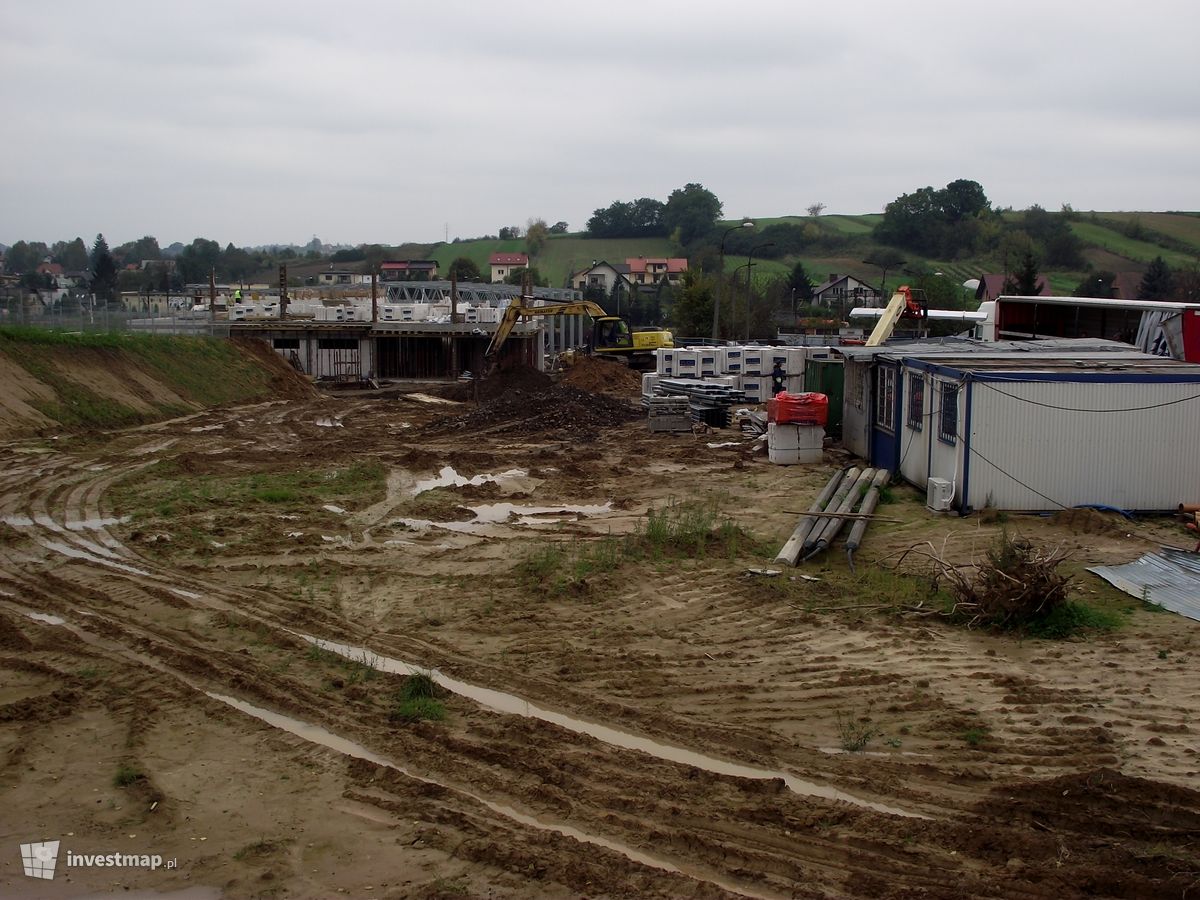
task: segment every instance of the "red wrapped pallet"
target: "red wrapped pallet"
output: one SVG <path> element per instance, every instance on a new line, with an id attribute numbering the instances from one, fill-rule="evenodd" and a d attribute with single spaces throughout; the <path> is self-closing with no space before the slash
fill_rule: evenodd
<path id="1" fill-rule="evenodd" d="M 768 421 L 781 424 L 785 423 L 826 426 L 828 417 L 828 396 L 821 393 L 811 392 L 792 394 L 785 391 L 778 394 L 768 402 Z"/>

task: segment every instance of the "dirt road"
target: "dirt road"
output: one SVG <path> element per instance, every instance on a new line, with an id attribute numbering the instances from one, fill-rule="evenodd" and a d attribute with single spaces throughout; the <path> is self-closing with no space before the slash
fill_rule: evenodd
<path id="1" fill-rule="evenodd" d="M 614 408 L 584 423 L 544 420 L 540 432 L 474 413 L 468 407 L 424 396 L 275 402 L 212 412 L 96 438 L 8 443 L 0 467 L 0 769 L 3 896 L 67 897 L 103 890 L 188 891 L 183 897 L 471 896 L 756 897 L 1179 897 L 1199 890 L 1198 625 L 1121 600 L 1090 575 L 1078 584 L 1125 620 L 1119 630 L 1080 641 L 1015 640 L 873 609 L 920 585 L 888 570 L 898 550 L 928 539 L 951 557 L 985 547 L 1002 525 L 933 517 L 904 489 L 868 533 L 855 578 L 839 557 L 772 579 L 746 573 L 772 555 L 832 469 L 773 467 L 714 436 L 652 435 Z M 673 500 L 717 505 L 748 533 L 739 543 L 697 555 L 599 556 Z M 1041 519 L 1006 522 L 1035 540 L 1068 544 L 1083 562 L 1127 560 L 1173 536 L 1169 523 L 1086 534 Z M 21 874 L 18 842 L 61 839 L 62 852 L 160 854 L 177 868 L 91 868 L 59 862 L 56 879 L 34 883 Z M 397 713 L 397 696 L 414 670 L 440 678 L 445 719 L 415 722 Z"/>

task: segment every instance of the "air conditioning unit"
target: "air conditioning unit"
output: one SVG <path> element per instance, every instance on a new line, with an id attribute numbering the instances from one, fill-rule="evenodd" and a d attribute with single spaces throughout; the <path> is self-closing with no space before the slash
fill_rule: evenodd
<path id="1" fill-rule="evenodd" d="M 939 478 L 929 478 L 927 482 L 927 508 L 936 511 L 946 511 L 950 509 L 953 498 L 954 490 L 953 483 L 947 480 Z"/>

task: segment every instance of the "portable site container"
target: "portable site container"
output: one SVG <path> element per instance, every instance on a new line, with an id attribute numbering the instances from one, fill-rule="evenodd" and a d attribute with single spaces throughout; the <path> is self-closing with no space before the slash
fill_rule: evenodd
<path id="1" fill-rule="evenodd" d="M 804 391 L 822 393 L 829 397 L 829 410 L 826 430 L 829 435 L 836 439 L 842 436 L 844 386 L 844 362 L 838 358 L 815 356 L 807 360 L 804 371 Z"/>
<path id="2" fill-rule="evenodd" d="M 1009 510 L 1040 511 L 1099 504 L 1143 512 L 1174 510 L 1179 502 L 1200 501 L 1200 418 L 1189 407 L 1200 398 L 1200 366 L 1144 354 L 1113 342 L 1063 340 L 967 346 L 943 344 L 846 349 L 843 446 L 925 491 L 931 479 L 949 482 L 952 507 L 963 512 L 986 507 Z"/>

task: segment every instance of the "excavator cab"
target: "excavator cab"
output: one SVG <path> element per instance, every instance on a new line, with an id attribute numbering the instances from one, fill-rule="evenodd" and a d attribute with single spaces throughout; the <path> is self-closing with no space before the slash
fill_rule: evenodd
<path id="1" fill-rule="evenodd" d="M 621 318 L 613 316 L 606 316 L 595 319 L 593 329 L 593 347 L 597 350 L 631 350 L 633 346 L 633 338 L 627 323 Z"/>

